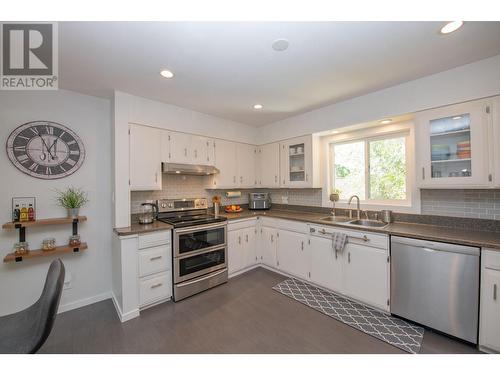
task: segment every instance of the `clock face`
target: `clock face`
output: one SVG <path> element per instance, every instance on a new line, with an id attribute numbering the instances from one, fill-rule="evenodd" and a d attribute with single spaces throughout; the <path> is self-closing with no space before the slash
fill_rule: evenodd
<path id="1" fill-rule="evenodd" d="M 10 135 L 7 141 L 6 147 L 9 158 L 14 165 L 24 173 L 37 178 L 48 179 L 56 179 L 65 177 L 73 173 L 80 168 L 83 163 L 85 156 L 85 151 L 84 146 L 80 138 L 70 129 L 60 124 L 48 121 L 34 121 L 22 125 L 15 129 Z"/>

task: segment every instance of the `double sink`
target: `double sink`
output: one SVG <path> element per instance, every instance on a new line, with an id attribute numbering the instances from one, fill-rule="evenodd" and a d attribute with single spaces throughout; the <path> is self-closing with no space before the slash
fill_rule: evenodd
<path id="1" fill-rule="evenodd" d="M 389 225 L 383 222 L 375 220 L 363 219 L 352 219 L 344 217 L 328 216 L 329 217 L 324 217 L 319 220 L 323 221 L 332 222 L 359 227 L 367 227 L 382 228 Z"/>

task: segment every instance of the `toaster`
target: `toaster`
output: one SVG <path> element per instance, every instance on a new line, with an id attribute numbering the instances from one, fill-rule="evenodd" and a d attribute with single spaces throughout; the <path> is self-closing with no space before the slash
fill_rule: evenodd
<path id="1" fill-rule="evenodd" d="M 271 199 L 269 193 L 249 193 L 249 209 L 252 210 L 267 210 L 271 208 Z"/>

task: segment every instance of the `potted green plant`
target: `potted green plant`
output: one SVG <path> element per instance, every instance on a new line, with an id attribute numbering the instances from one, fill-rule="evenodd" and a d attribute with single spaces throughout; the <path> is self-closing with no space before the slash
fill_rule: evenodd
<path id="1" fill-rule="evenodd" d="M 87 193 L 81 189 L 72 187 L 69 187 L 65 190 L 56 190 L 57 194 L 56 201 L 61 207 L 66 208 L 68 213 L 68 217 L 74 218 L 78 218 L 79 213 L 79 209 L 85 205 L 88 201 Z"/>

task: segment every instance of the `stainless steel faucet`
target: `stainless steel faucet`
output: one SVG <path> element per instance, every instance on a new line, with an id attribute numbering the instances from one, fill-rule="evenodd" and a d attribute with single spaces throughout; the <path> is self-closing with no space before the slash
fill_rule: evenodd
<path id="1" fill-rule="evenodd" d="M 350 205 L 352 201 L 353 198 L 356 198 L 357 200 L 357 208 L 356 206 L 357 214 L 357 219 L 360 220 L 361 216 L 360 204 L 360 200 L 358 196 L 357 195 L 353 195 L 349 198 L 348 203 L 348 205 Z M 350 215 L 352 216 L 352 211 L 350 211 Z"/>

